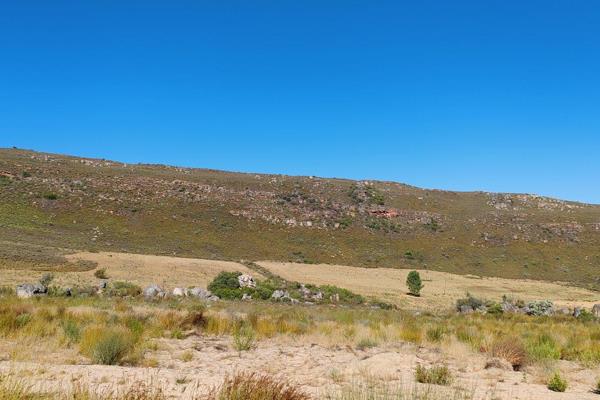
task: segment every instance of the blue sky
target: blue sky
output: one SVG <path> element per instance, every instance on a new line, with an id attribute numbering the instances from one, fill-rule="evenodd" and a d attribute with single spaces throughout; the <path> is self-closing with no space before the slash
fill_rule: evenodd
<path id="1" fill-rule="evenodd" d="M 24 0 L 0 4 L 0 145 L 133 162 L 150 162 L 243 171 L 393 180 L 430 188 L 535 193 L 600 204 L 600 3 L 588 1 L 285 1 L 38 1 Z"/>

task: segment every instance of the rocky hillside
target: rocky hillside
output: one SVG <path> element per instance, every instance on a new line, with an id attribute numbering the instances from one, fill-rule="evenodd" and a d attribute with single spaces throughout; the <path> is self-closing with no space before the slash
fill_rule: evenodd
<path id="1" fill-rule="evenodd" d="M 44 268 L 60 263 L 61 255 L 72 250 L 107 250 L 223 259 L 272 260 L 431 269 L 466 274 L 568 281 L 591 287 L 600 287 L 600 207 L 524 194 L 463 193 L 422 189 L 392 182 L 363 181 L 234 173 L 156 165 L 127 164 L 105 160 L 89 159 L 11 149 L 0 149 L 0 267 L 15 268 L 24 263 L 35 263 Z"/>

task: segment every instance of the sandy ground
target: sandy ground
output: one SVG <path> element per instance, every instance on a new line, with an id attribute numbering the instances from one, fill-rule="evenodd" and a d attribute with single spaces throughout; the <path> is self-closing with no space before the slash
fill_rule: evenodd
<path id="1" fill-rule="evenodd" d="M 337 265 L 288 263 L 264 261 L 257 264 L 289 280 L 319 285 L 330 284 L 342 287 L 366 296 L 373 296 L 403 306 L 428 309 L 444 309 L 453 306 L 458 298 L 464 297 L 467 292 L 477 297 L 498 301 L 504 294 L 525 300 L 537 300 L 550 299 L 560 306 L 582 306 L 590 308 L 596 303 L 600 303 L 600 293 L 559 283 L 554 283 L 530 280 L 518 280 L 480 277 L 469 275 L 465 276 L 419 269 L 424 285 L 421 298 L 406 295 L 406 278 L 409 270 L 384 268 L 365 268 Z"/>
<path id="2" fill-rule="evenodd" d="M 517 372 L 494 368 L 484 369 L 486 358 L 459 348 L 449 352 L 400 343 L 380 348 L 357 350 L 346 347 L 326 346 L 305 341 L 295 342 L 290 339 L 262 341 L 252 350 L 240 354 L 231 348 L 231 339 L 226 337 L 216 338 L 193 336 L 183 340 L 161 339 L 157 350 L 147 355 L 159 362 L 156 368 L 143 368 L 89 365 L 70 365 L 60 362 L 60 356 L 46 357 L 47 363 L 0 361 L 0 373 L 26 381 L 29 386 L 41 391 L 67 390 L 75 385 L 88 386 L 101 393 L 116 388 L 123 390 L 136 382 L 143 382 L 161 388 L 172 398 L 189 399 L 219 384 L 225 375 L 240 371 L 256 371 L 284 378 L 300 385 L 317 398 L 323 398 L 341 387 L 367 381 L 410 387 L 414 385 L 414 370 L 417 364 L 428 366 L 446 363 L 456 378 L 450 388 L 436 386 L 434 392 L 463 390 L 474 395 L 473 399 L 484 400 L 522 399 L 533 400 L 559 399 L 570 400 L 598 399 L 597 395 L 590 392 L 600 371 L 584 370 L 573 363 L 561 362 L 551 368 L 559 368 L 569 382 L 568 391 L 562 394 L 550 392 L 543 383 L 545 373 L 535 370 Z M 193 354 L 191 361 L 181 361 L 186 352 Z M 39 349 L 42 353 L 49 350 Z"/>

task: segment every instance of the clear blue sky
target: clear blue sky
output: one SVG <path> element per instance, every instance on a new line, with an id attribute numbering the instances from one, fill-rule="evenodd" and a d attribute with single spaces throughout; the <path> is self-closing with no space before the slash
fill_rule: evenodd
<path id="1" fill-rule="evenodd" d="M 600 2 L 590 1 L 309 1 L 125 1 L 22 1 L 3 1 L 0 7 L 0 145 L 133 162 L 152 162 L 243 171 L 393 180 L 430 188 L 527 192 L 600 204 Z"/>

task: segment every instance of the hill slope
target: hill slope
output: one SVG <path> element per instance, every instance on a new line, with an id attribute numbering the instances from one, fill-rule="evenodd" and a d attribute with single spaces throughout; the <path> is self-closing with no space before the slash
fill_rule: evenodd
<path id="1" fill-rule="evenodd" d="M 138 252 L 218 259 L 242 259 L 345 264 L 360 266 L 418 268 L 465 274 L 567 281 L 590 287 L 600 287 L 600 207 L 529 195 L 451 192 L 421 189 L 397 183 L 234 173 L 153 165 L 136 165 L 11 149 L 0 149 L 0 266 L 8 269 L 36 263 L 42 269 L 63 263 L 61 255 L 73 250 Z"/>

